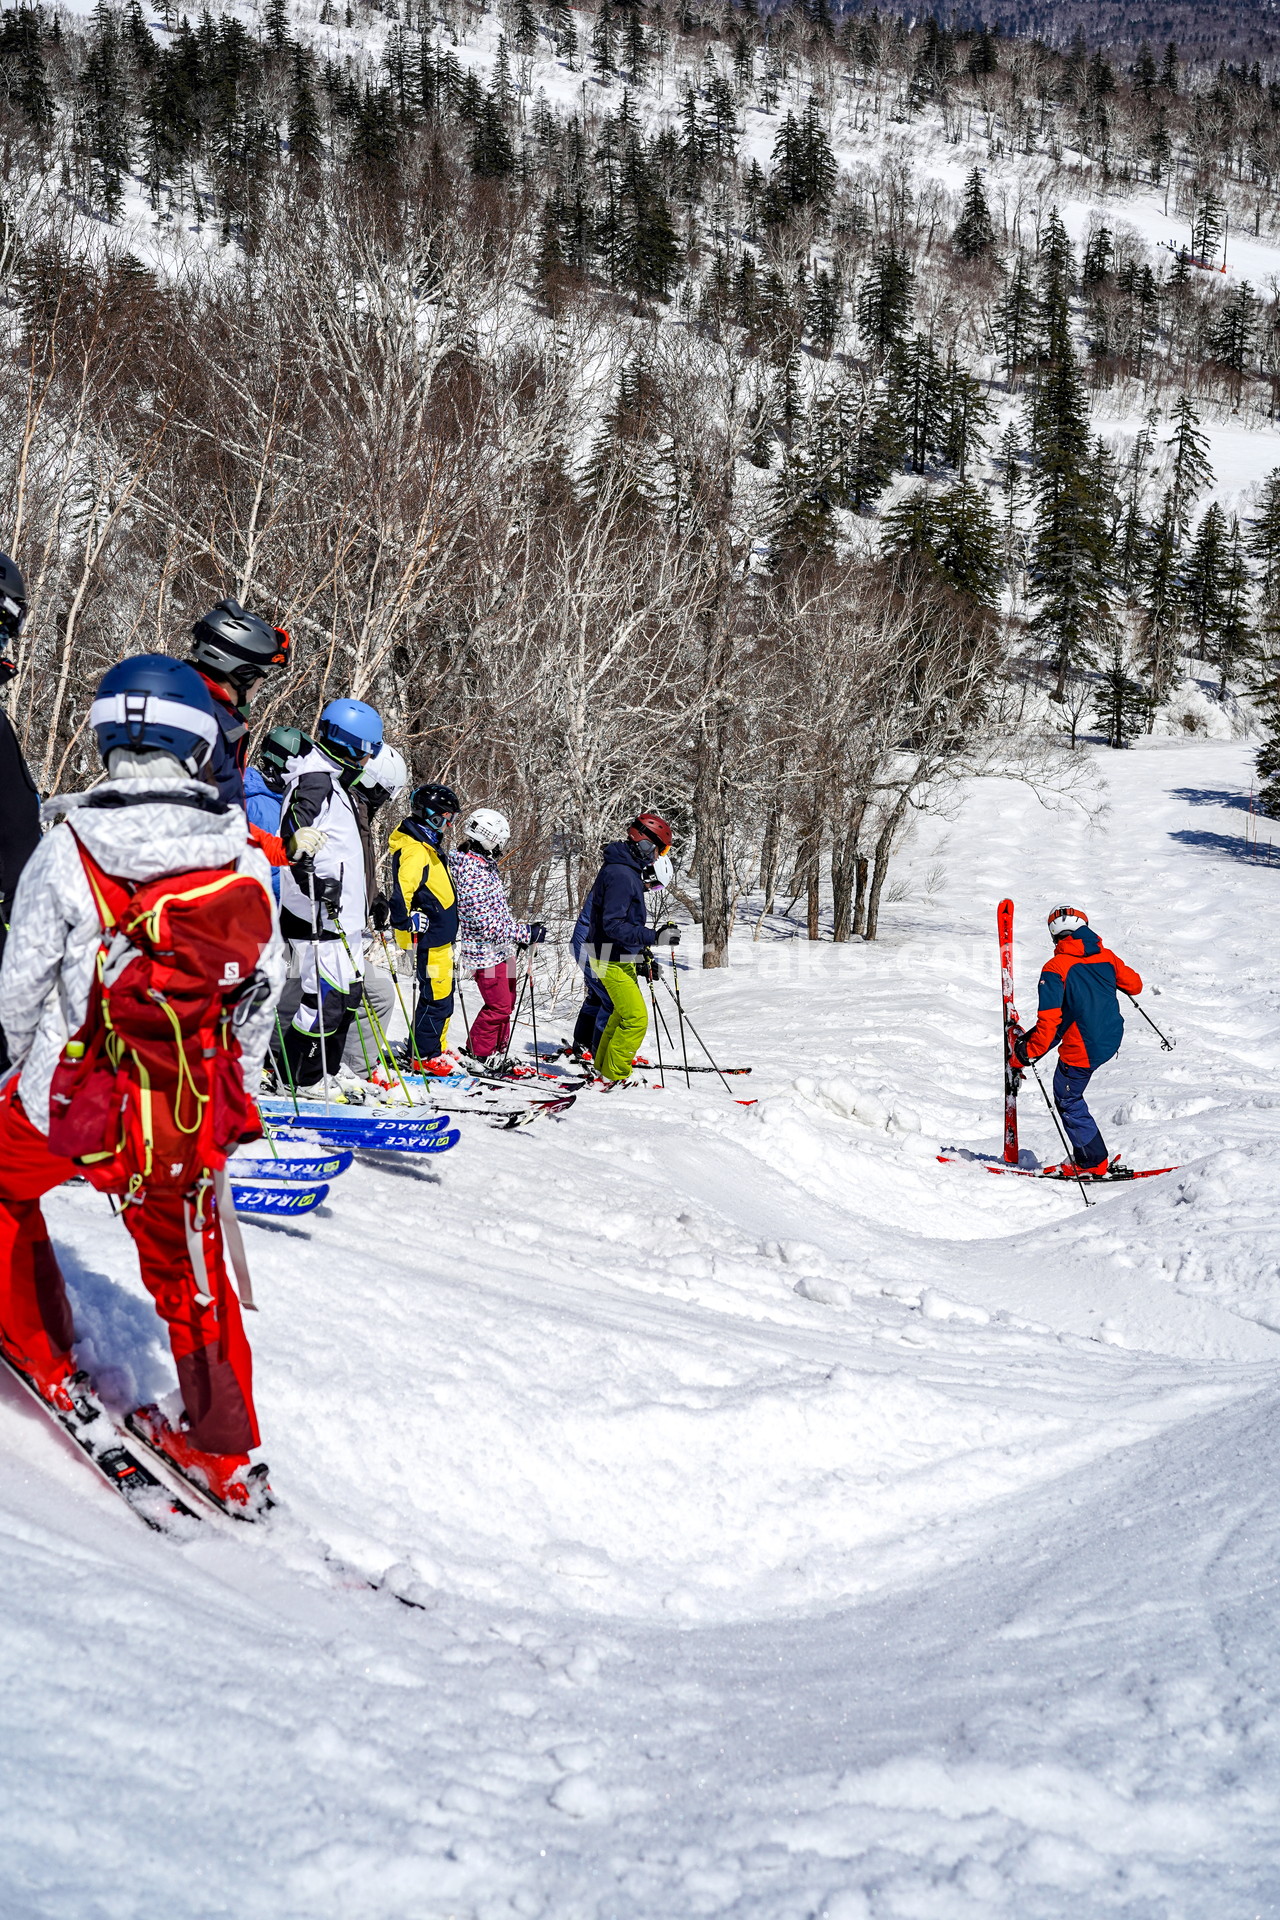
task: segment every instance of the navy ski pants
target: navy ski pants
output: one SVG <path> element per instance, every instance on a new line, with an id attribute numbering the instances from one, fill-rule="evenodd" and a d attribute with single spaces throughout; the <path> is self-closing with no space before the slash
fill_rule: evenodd
<path id="1" fill-rule="evenodd" d="M 1072 1145 L 1074 1162 L 1079 1166 L 1093 1167 L 1108 1158 L 1108 1151 L 1096 1123 L 1083 1097 L 1095 1069 L 1065 1064 L 1058 1060 L 1053 1079 L 1054 1102 Z"/>

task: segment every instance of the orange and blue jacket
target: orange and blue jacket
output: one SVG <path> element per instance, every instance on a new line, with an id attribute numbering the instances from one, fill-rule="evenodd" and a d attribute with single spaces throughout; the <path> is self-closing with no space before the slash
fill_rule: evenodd
<path id="1" fill-rule="evenodd" d="M 1041 1057 L 1056 1045 L 1062 1064 L 1094 1069 L 1116 1055 L 1123 1037 L 1124 1023 L 1118 1005 L 1118 989 L 1132 995 L 1142 992 L 1142 978 L 1105 946 L 1091 929 L 1083 928 L 1056 941 L 1054 955 L 1043 968 L 1039 982 L 1038 1020 L 1026 1037 L 1026 1055 L 1030 1061 Z"/>

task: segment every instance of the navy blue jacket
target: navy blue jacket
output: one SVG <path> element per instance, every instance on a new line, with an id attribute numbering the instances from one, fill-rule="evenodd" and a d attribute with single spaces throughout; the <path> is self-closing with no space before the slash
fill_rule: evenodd
<path id="1" fill-rule="evenodd" d="M 603 966 L 613 962 L 636 962 L 652 939 L 647 922 L 644 882 L 645 858 L 631 841 L 618 841 L 605 846 L 603 863 L 584 906 L 588 929 L 587 945 Z"/>
<path id="2" fill-rule="evenodd" d="M 202 775 L 203 779 L 217 787 L 220 798 L 229 804 L 243 806 L 245 801 L 243 771 L 248 757 L 249 727 L 242 711 L 236 706 L 234 693 L 222 683 L 203 673 L 201 677 L 210 693 L 219 730 L 218 737 Z"/>

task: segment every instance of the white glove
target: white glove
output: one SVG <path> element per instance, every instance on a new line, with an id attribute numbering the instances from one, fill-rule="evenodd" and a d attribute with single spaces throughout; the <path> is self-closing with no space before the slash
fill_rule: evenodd
<path id="1" fill-rule="evenodd" d="M 295 861 L 305 856 L 314 857 L 325 844 L 329 836 L 327 831 L 314 826 L 304 826 L 297 829 L 292 838 L 290 857 Z"/>

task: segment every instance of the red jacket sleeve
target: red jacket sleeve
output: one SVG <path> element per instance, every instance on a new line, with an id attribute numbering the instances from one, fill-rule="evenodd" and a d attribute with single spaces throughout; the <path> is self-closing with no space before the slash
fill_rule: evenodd
<path id="1" fill-rule="evenodd" d="M 253 823 L 249 823 L 248 836 L 250 843 L 262 849 L 272 867 L 286 867 L 289 863 L 283 840 Z"/>
<path id="2" fill-rule="evenodd" d="M 1108 949 L 1108 955 L 1115 969 L 1117 984 L 1120 990 L 1129 995 L 1139 995 L 1143 989 L 1142 979 L 1138 973 L 1129 967 L 1116 955 Z"/>

